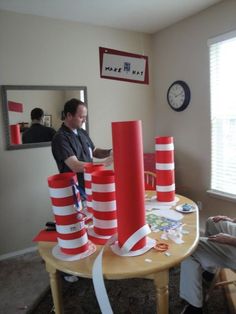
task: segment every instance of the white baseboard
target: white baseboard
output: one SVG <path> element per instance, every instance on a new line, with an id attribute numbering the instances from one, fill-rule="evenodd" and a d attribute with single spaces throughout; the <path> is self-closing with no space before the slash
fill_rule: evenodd
<path id="1" fill-rule="evenodd" d="M 32 246 L 34 247 L 30 247 L 22 250 L 16 251 L 9 253 L 1 255 L 0 256 L 0 261 L 10 258 L 25 254 L 26 253 L 28 253 L 33 252 L 37 250 L 37 246 Z"/>

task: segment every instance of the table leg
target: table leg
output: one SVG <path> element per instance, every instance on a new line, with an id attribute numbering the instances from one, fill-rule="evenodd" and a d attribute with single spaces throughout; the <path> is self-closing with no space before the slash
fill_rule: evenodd
<path id="1" fill-rule="evenodd" d="M 59 273 L 56 268 L 46 263 L 46 270 L 48 271 L 50 279 L 50 284 L 53 301 L 56 314 L 62 314 L 63 312 L 62 298 L 61 287 L 61 282 Z"/>
<path id="2" fill-rule="evenodd" d="M 168 270 L 164 270 L 164 271 L 153 274 L 153 279 L 156 287 L 157 299 L 157 313 L 160 314 L 168 314 L 169 308 L 169 292 L 168 288 L 169 278 L 169 272 Z"/>

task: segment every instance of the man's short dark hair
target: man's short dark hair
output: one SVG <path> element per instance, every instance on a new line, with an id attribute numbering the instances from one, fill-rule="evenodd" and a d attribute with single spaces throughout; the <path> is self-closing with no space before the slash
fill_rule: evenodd
<path id="1" fill-rule="evenodd" d="M 42 118 L 44 115 L 44 111 L 40 108 L 34 108 L 31 112 L 31 120 L 38 120 L 42 119 Z"/>
<path id="2" fill-rule="evenodd" d="M 78 106 L 82 105 L 85 106 L 86 106 L 85 103 L 78 99 L 74 98 L 71 99 L 65 103 L 64 108 L 64 112 L 63 110 L 64 116 L 65 118 L 69 112 L 72 116 L 74 116 L 77 110 Z"/>

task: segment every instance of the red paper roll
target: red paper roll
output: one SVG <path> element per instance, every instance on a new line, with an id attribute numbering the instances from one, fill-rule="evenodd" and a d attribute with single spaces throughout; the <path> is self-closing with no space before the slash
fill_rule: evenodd
<path id="1" fill-rule="evenodd" d="M 175 184 L 174 161 L 174 150 L 173 137 L 158 137 L 155 139 L 156 143 L 155 148 L 156 154 L 155 152 L 156 162 L 156 173 L 157 179 L 156 177 L 157 200 L 161 202 L 169 202 L 174 201 L 175 197 Z"/>
<path id="2" fill-rule="evenodd" d="M 158 185 L 164 186 L 168 185 L 172 185 L 175 181 L 175 175 L 173 170 L 164 170 L 166 171 L 160 170 L 156 170 L 156 175 L 158 179 Z"/>
<path id="3" fill-rule="evenodd" d="M 11 140 L 11 144 L 15 145 L 22 144 L 21 139 L 20 129 L 20 125 L 18 124 L 14 124 L 16 125 L 10 125 L 10 130 Z"/>
<path id="4" fill-rule="evenodd" d="M 158 154 L 156 154 L 156 163 L 174 163 L 174 157 L 173 150 L 171 151 L 158 151 Z"/>
<path id="5" fill-rule="evenodd" d="M 67 206 L 75 204 L 75 200 L 76 201 L 80 202 L 80 196 L 79 192 L 75 187 L 75 185 L 79 184 L 77 182 L 77 177 L 74 173 L 70 172 L 66 173 L 57 174 L 49 177 L 48 178 L 48 183 L 51 199 L 51 201 L 53 206 Z M 72 190 L 72 186 L 74 186 L 74 191 Z M 75 194 L 76 196 L 76 200 L 75 199 Z"/>
<path id="6" fill-rule="evenodd" d="M 168 192 L 162 192 L 158 191 L 158 201 L 161 202 L 169 202 L 174 200 L 175 198 L 175 190 Z"/>
<path id="7" fill-rule="evenodd" d="M 93 200 L 95 200 L 101 202 L 106 202 L 110 201 L 115 200 L 116 196 L 115 191 L 113 192 L 108 193 L 100 192 L 102 193 L 92 191 Z"/>
<path id="8" fill-rule="evenodd" d="M 143 153 L 142 130 L 141 121 L 130 121 L 126 122 L 113 122 L 112 125 L 113 152 L 115 175 L 117 210 L 118 233 L 118 243 L 121 248 L 129 237 L 139 229 L 145 225 L 144 185 L 144 176 Z M 133 246 L 132 251 L 133 251 L 143 248 L 146 244 L 146 237 L 144 237 Z"/>
<path id="9" fill-rule="evenodd" d="M 117 229 L 117 227 L 111 228 L 101 228 L 94 226 L 94 232 L 98 235 L 106 236 L 110 236 L 116 233 Z M 97 244 L 96 241 L 95 244 Z"/>
<path id="10" fill-rule="evenodd" d="M 89 248 L 89 243 L 87 242 L 86 244 L 80 247 L 76 248 L 74 248 L 70 249 L 61 247 L 61 251 L 66 254 L 73 255 L 74 255 L 86 252 Z"/>
<path id="11" fill-rule="evenodd" d="M 74 214 L 68 215 L 58 216 L 60 215 L 54 215 L 55 219 L 57 225 L 67 225 L 76 224 L 78 222 L 78 218 L 77 217 L 78 213 L 76 211 Z"/>
<path id="12" fill-rule="evenodd" d="M 77 182 L 77 178 L 75 173 L 69 172 L 65 172 L 67 173 L 62 173 L 50 176 L 49 178 L 48 176 L 48 186 L 52 188 L 65 188 L 69 186 L 71 186 L 72 182 L 78 183 Z"/>
<path id="13" fill-rule="evenodd" d="M 79 238 L 85 234 L 86 234 L 86 230 L 84 227 L 82 230 L 74 233 L 66 234 L 62 234 L 57 232 L 59 238 L 65 240 L 75 239 Z"/>
<path id="14" fill-rule="evenodd" d="M 59 198 L 55 198 L 51 197 L 51 201 L 53 206 L 65 206 L 74 204 L 75 202 L 74 196 L 69 196 L 71 197 Z M 76 195 L 77 199 L 80 199 L 80 195 L 78 192 Z"/>
<path id="15" fill-rule="evenodd" d="M 101 212 L 95 211 L 94 212 L 94 218 L 96 218 L 102 220 L 112 220 L 117 218 L 116 211 Z"/>

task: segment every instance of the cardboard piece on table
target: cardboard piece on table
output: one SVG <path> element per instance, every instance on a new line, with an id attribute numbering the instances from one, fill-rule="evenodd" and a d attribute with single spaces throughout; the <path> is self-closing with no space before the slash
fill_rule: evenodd
<path id="1" fill-rule="evenodd" d="M 51 231 L 41 230 L 38 234 L 32 241 L 35 242 L 57 242 L 57 237 L 58 235 L 56 231 Z"/>

